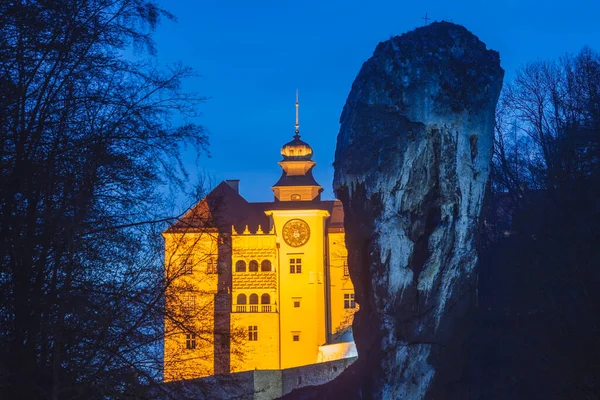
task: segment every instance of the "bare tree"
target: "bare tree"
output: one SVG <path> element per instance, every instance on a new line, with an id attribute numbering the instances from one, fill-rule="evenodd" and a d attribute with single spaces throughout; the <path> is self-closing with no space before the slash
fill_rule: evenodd
<path id="1" fill-rule="evenodd" d="M 165 294 L 171 281 L 164 279 L 160 233 L 171 218 L 163 218 L 160 186 L 168 183 L 180 188 L 186 177 L 179 153 L 183 144 L 192 145 L 200 155 L 206 150 L 207 140 L 201 126 L 188 122 L 202 98 L 181 92 L 181 81 L 194 73 L 179 64 L 162 71 L 143 57 L 156 51 L 150 35 L 160 19 L 173 17 L 151 0 L 43 0 L 0 3 L 0 336 L 0 398 L 100 398 L 130 395 L 160 377 Z M 171 122 L 176 114 L 183 123 L 176 125 Z M 133 48 L 136 57 L 122 56 Z"/>
<path id="2" fill-rule="evenodd" d="M 538 61 L 527 64 L 517 71 L 514 80 L 506 86 L 496 115 L 497 129 L 494 150 L 492 206 L 488 214 L 486 236 L 489 240 L 482 253 L 478 295 L 481 330 L 472 336 L 483 338 L 479 345 L 474 345 L 474 353 L 484 367 L 475 381 L 475 398 L 525 398 L 529 397 L 560 398 L 593 398 L 599 387 L 600 371 L 594 361 L 600 355 L 598 306 L 600 299 L 594 285 L 600 278 L 598 244 L 600 237 L 600 105 L 600 55 L 585 47 L 576 55 L 566 55 L 555 61 Z M 479 354 L 496 354 L 498 341 L 508 337 L 501 349 L 502 366 L 494 360 L 495 355 L 481 361 Z M 541 360 L 539 369 L 521 369 L 530 360 Z M 506 381 L 514 382 L 513 387 L 502 387 Z M 535 393 L 527 391 L 535 387 Z"/>
<path id="3" fill-rule="evenodd" d="M 600 146 L 600 56 L 588 48 L 584 48 L 577 56 L 567 55 L 556 61 L 539 61 L 528 63 L 518 70 L 513 81 L 509 83 L 503 93 L 497 114 L 497 129 L 494 158 L 495 182 L 501 190 L 517 193 L 525 187 L 553 191 L 570 188 L 574 183 L 598 173 Z"/>

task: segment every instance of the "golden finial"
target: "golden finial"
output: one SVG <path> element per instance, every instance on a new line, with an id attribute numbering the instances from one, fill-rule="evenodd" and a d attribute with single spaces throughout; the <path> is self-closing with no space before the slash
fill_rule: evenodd
<path id="1" fill-rule="evenodd" d="M 299 107 L 298 94 L 298 90 L 296 90 L 296 101 L 295 105 L 296 109 L 296 113 L 295 132 L 296 136 L 299 136 Z"/>

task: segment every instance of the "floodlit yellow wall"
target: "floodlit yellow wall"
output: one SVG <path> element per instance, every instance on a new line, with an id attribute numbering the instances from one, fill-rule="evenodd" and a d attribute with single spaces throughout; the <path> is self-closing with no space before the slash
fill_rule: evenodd
<path id="1" fill-rule="evenodd" d="M 262 370 L 268 370 L 279 369 L 279 314 L 273 312 L 269 313 L 234 313 L 232 316 L 232 331 L 242 335 L 239 342 L 232 345 L 231 372 L 238 372 L 257 369 Z M 249 326 L 256 326 L 258 330 L 257 340 L 248 340 Z"/>
<path id="2" fill-rule="evenodd" d="M 256 369 L 279 369 L 279 323 L 277 285 L 277 266 L 276 235 L 266 227 L 257 231 L 235 232 L 232 236 L 232 310 L 231 327 L 232 335 L 240 339 L 235 343 L 231 343 L 231 372 L 237 372 Z M 250 326 L 257 327 L 258 331 L 257 340 L 249 340 L 248 333 Z M 236 265 L 238 261 L 243 261 L 246 266 L 246 272 L 237 272 Z M 262 265 L 264 261 L 270 262 L 271 271 L 262 271 Z M 249 271 L 251 261 L 256 261 L 258 265 L 258 271 Z M 254 293 L 258 298 L 258 304 L 250 304 L 250 297 Z M 238 298 L 240 294 L 245 296 L 246 304 L 238 304 Z M 269 304 L 262 304 L 263 295 L 269 295 Z"/>
<path id="3" fill-rule="evenodd" d="M 207 268 L 210 260 L 217 257 L 217 243 L 218 235 L 214 233 L 198 233 L 190 232 L 185 234 L 179 233 L 164 233 L 165 243 L 165 281 L 167 285 L 164 350 L 164 380 L 169 381 L 207 376 L 214 374 L 214 352 L 213 348 L 214 338 L 214 296 L 217 292 L 218 274 L 207 274 Z M 192 334 L 195 333 L 195 348 L 191 349 L 186 348 L 186 334 Z"/>
<path id="4" fill-rule="evenodd" d="M 317 363 L 320 347 L 327 343 L 327 298 L 331 301 L 329 318 L 332 335 L 351 324 L 355 309 L 344 309 L 344 294 L 355 293 L 349 276 L 344 275 L 344 264 L 347 258 L 343 232 L 331 232 L 326 237 L 325 224 L 329 214 L 326 210 L 273 210 L 266 213 L 272 216 L 273 226 L 239 232 L 233 231 L 231 237 L 231 302 L 223 312 L 230 313 L 230 372 L 237 372 L 258 369 L 282 369 Z M 217 259 L 218 237 L 216 233 L 165 233 L 165 278 L 169 287 L 167 295 L 167 316 L 165 320 L 164 381 L 203 377 L 215 374 L 214 335 L 214 297 L 218 290 L 218 275 L 210 272 L 209 260 Z M 310 239 L 300 247 L 291 247 L 282 237 L 283 226 L 292 219 L 301 219 L 309 225 Z M 186 329 L 196 330 L 196 348 L 186 349 Z M 290 273 L 290 258 L 302 259 L 302 273 Z M 257 340 L 249 340 L 249 329 L 256 326 L 258 333 Z M 246 264 L 246 272 L 236 272 L 236 263 L 241 260 Z M 249 304 L 252 293 L 257 295 L 259 304 Z M 257 261 L 258 271 L 249 271 L 251 261 Z M 271 264 L 270 271 L 262 271 L 263 260 Z M 194 299 L 193 311 L 186 302 L 191 295 Z M 245 295 L 246 304 L 238 304 L 239 294 Z M 263 295 L 269 295 L 269 304 L 262 304 Z M 185 265 L 191 265 L 191 273 L 185 273 Z M 325 287 L 329 281 L 329 298 Z M 294 302 L 299 302 L 300 306 L 295 308 Z M 329 261 L 329 276 L 326 266 Z M 295 334 L 300 338 L 294 342 Z"/>
<path id="5" fill-rule="evenodd" d="M 351 325 L 353 316 L 358 309 L 358 305 L 353 309 L 344 309 L 344 294 L 354 294 L 354 288 L 349 275 L 345 275 L 344 270 L 344 266 L 347 262 L 347 250 L 345 246 L 344 232 L 334 233 L 330 232 L 328 238 L 330 261 L 330 274 L 331 328 L 334 339 L 337 333 Z"/>
<path id="6" fill-rule="evenodd" d="M 326 342 L 325 319 L 324 258 L 325 254 L 324 229 L 325 220 L 330 214 L 325 210 L 273 210 L 266 213 L 272 215 L 278 242 L 279 268 L 279 287 L 281 331 L 281 368 L 288 368 L 309 364 L 317 362 L 318 347 Z M 310 231 L 310 237 L 307 243 L 299 247 L 292 247 L 283 240 L 282 231 L 285 224 L 292 219 L 301 219 L 309 225 Z M 289 258 L 302 259 L 302 273 L 290 273 Z M 300 298 L 300 308 L 294 307 L 294 300 Z M 293 341 L 296 334 L 299 340 Z"/>

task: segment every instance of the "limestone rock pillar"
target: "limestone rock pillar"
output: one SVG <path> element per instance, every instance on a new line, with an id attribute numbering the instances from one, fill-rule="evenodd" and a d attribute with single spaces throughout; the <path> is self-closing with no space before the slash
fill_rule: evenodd
<path id="1" fill-rule="evenodd" d="M 490 169 L 495 109 L 502 84 L 503 74 L 498 53 L 487 49 L 484 43 L 462 26 L 440 21 L 379 44 L 371 58 L 365 62 L 353 84 L 342 114 L 335 158 L 334 188 L 345 209 L 346 244 L 349 251 L 349 267 L 360 309 L 355 318 L 354 331 L 360 362 L 347 373 L 354 375 L 353 397 L 382 399 L 466 398 L 465 343 L 469 305 L 475 291 L 476 241 L 480 215 Z"/>

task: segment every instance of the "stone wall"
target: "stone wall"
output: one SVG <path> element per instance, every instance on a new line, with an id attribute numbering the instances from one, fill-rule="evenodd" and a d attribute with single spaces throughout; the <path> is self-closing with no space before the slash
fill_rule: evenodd
<path id="1" fill-rule="evenodd" d="M 308 386 L 321 385 L 332 380 L 341 374 L 345 369 L 356 361 L 357 357 L 352 357 L 343 359 L 315 364 L 308 365 L 300 367 L 287 369 L 281 371 L 282 381 L 282 394 L 285 395 L 296 389 Z"/>
<path id="2" fill-rule="evenodd" d="M 243 400 L 271 400 L 287 394 L 296 389 L 314 385 L 321 385 L 337 377 L 356 360 L 356 357 L 343 359 L 281 370 L 256 370 L 189 380 L 166 383 L 151 397 L 158 400 L 162 399 L 181 398 L 199 400 L 226 400 L 230 399 Z"/>

